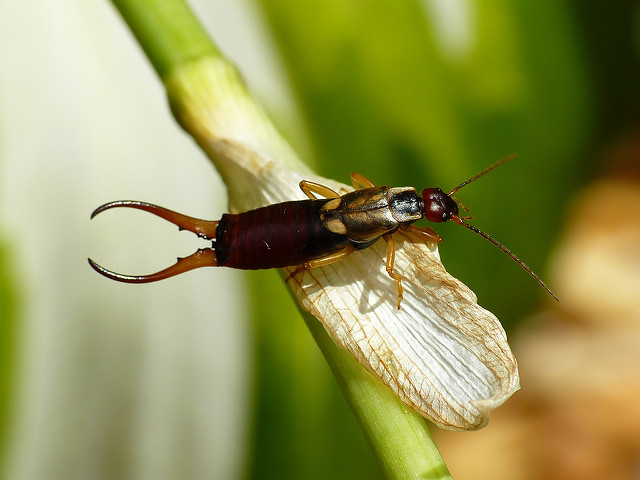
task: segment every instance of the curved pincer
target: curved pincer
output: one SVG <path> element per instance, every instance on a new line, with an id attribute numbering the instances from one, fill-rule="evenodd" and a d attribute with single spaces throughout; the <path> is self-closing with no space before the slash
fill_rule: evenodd
<path id="1" fill-rule="evenodd" d="M 214 248 L 204 248 L 185 258 L 179 258 L 175 264 L 156 273 L 145 275 L 127 275 L 114 272 L 103 267 L 89 258 L 88 262 L 93 269 L 102 275 L 110 279 L 127 283 L 145 283 L 158 281 L 198 268 L 210 266 L 219 266 Z M 99 207 L 91 214 L 91 218 L 108 209 L 119 207 L 135 208 L 146 211 L 162 218 L 176 225 L 181 230 L 191 231 L 200 237 L 210 240 L 215 240 L 218 221 L 209 221 L 187 216 L 165 208 L 145 202 L 128 200 L 109 202 Z"/>

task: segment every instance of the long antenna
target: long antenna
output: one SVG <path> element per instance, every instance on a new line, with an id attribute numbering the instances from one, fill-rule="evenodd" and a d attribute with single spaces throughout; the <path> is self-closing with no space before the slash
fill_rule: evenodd
<path id="1" fill-rule="evenodd" d="M 459 189 L 481 177 L 487 173 L 498 167 L 504 163 L 516 157 L 518 155 L 515 153 L 505 157 L 489 167 L 465 181 L 460 184 L 450 191 L 448 195 L 451 196 L 455 194 Z"/>
<path id="2" fill-rule="evenodd" d="M 537 274 L 517 256 L 513 252 L 483 231 L 467 223 L 457 215 L 453 215 L 451 219 L 455 222 L 466 227 L 489 241 L 501 250 L 517 263 L 537 281 L 556 301 L 560 301 L 558 298 Z"/>
<path id="3" fill-rule="evenodd" d="M 501 250 L 517 263 L 530 275 L 557 301 L 559 301 L 558 297 L 554 294 L 539 276 L 515 254 L 488 234 L 474 226 L 463 221 L 472 217 L 459 217 L 457 207 L 450 211 L 449 219 L 469 229 L 483 237 Z M 517 155 L 515 153 L 505 157 L 484 170 L 458 185 L 450 191 L 447 195 L 452 201 L 453 205 L 462 205 L 453 196 L 458 190 L 481 177 L 491 171 L 513 158 Z M 468 211 L 463 205 L 462 207 Z"/>

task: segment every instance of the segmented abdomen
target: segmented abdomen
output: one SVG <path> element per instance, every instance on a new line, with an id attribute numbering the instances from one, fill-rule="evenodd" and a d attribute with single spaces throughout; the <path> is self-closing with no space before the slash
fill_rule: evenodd
<path id="1" fill-rule="evenodd" d="M 319 209 L 328 201 L 323 199 L 286 202 L 272 205 L 239 214 L 226 214 L 222 216 L 216 231 L 215 250 L 220 266 L 242 269 L 261 269 L 300 265 L 310 260 L 341 250 L 350 243 L 346 236 L 330 232 L 323 227 L 320 218 Z"/>

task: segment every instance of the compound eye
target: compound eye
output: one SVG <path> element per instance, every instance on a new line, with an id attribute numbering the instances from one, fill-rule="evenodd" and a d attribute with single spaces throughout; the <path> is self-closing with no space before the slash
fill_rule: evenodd
<path id="1" fill-rule="evenodd" d="M 448 195 L 438 188 L 428 188 L 423 190 L 422 195 L 424 202 L 424 206 L 425 210 L 424 215 L 429 221 L 438 223 L 445 222 L 451 219 L 454 215 L 458 215 L 459 211 L 457 203 Z"/>

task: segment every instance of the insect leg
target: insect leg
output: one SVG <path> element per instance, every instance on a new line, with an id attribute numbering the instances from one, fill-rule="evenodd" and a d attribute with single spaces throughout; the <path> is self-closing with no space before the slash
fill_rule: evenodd
<path id="1" fill-rule="evenodd" d="M 368 179 L 368 178 L 361 174 L 357 172 L 352 172 L 350 176 L 353 186 L 357 189 L 364 188 L 370 188 L 376 185 Z"/>
<path id="2" fill-rule="evenodd" d="M 442 237 L 429 227 L 420 228 L 412 225 L 402 229 L 403 232 L 417 240 L 423 243 L 442 243 Z"/>
<path id="3" fill-rule="evenodd" d="M 302 268 L 306 269 L 310 269 L 328 265 L 342 260 L 348 256 L 355 251 L 354 245 L 349 245 L 341 250 L 337 252 L 315 259 L 309 261 L 303 264 Z"/>
<path id="4" fill-rule="evenodd" d="M 304 180 L 299 183 L 300 189 L 312 200 L 318 199 L 315 194 L 317 194 L 325 198 L 339 198 L 340 196 L 337 192 L 326 186 L 313 182 Z"/>
<path id="5" fill-rule="evenodd" d="M 397 284 L 398 295 L 397 300 L 397 305 L 398 309 L 401 309 L 401 302 L 403 298 L 403 289 L 401 283 L 402 277 L 393 271 L 395 258 L 395 247 L 393 239 L 390 234 L 385 234 L 387 235 L 383 235 L 383 239 L 387 242 L 388 246 L 388 252 L 386 260 L 386 270 L 388 274 Z"/>
<path id="6" fill-rule="evenodd" d="M 326 256 L 311 260 L 301 265 L 298 265 L 290 276 L 293 277 L 302 272 L 306 270 L 328 265 L 342 260 L 355 251 L 354 245 L 349 245 L 341 250 L 332 254 L 326 255 Z"/>

